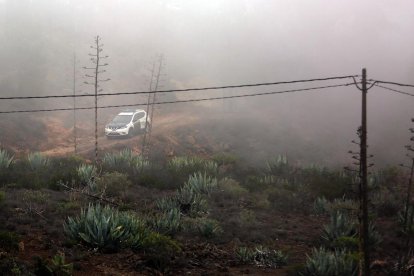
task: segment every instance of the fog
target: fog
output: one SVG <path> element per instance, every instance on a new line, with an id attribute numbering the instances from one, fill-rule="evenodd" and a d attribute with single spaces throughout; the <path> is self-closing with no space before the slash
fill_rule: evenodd
<path id="1" fill-rule="evenodd" d="M 125 0 L 0 0 L 0 92 L 1 96 L 71 94 L 72 90 L 74 53 L 78 60 L 76 89 L 80 93 L 93 93 L 93 88 L 84 84 L 82 66 L 90 66 L 88 54 L 96 34 L 102 38 L 104 53 L 109 55 L 107 71 L 103 76 L 112 80 L 101 85 L 106 93 L 148 90 L 151 65 L 162 54 L 164 63 L 161 89 L 169 89 L 283 81 L 361 74 L 361 68 L 367 68 L 368 78 L 414 84 L 414 16 L 414 2 L 409 0 L 392 1 L 378 0 L 361 1 L 353 0 L 314 1 L 302 0 L 227 0 L 147 1 Z M 360 123 L 360 91 L 354 86 L 330 89 L 193 104 L 166 105 L 159 109 L 163 115 L 194 107 L 194 113 L 202 106 L 206 123 L 241 126 L 234 131 L 234 140 L 255 136 L 259 144 L 240 153 L 245 156 L 259 154 L 264 158 L 280 153 L 297 156 L 310 162 L 343 163 L 350 159 L 345 152 L 354 148 L 350 141 L 357 138 L 355 132 Z M 408 143 L 410 120 L 414 115 L 414 98 L 374 87 L 368 92 L 368 134 L 371 153 L 376 154 L 376 164 L 394 164 L 401 161 L 404 154 L 403 146 Z M 327 82 L 243 89 L 179 93 L 175 97 L 182 99 L 284 90 L 353 82 L 348 79 Z M 71 108 L 71 100 L 0 101 L 1 111 L 41 108 Z M 142 103 L 147 99 L 142 96 L 128 97 L 101 97 L 99 105 Z M 101 120 L 105 120 L 118 110 L 101 111 Z M 78 106 L 91 106 L 92 100 L 78 99 Z M 209 112 L 221 115 L 222 120 L 209 120 Z M 401 90 L 414 93 L 413 89 Z M 86 118 L 93 119 L 88 112 Z"/>

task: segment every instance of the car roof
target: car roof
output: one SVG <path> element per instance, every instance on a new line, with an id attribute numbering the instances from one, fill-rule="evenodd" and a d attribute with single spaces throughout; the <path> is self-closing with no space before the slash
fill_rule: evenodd
<path id="1" fill-rule="evenodd" d="M 122 111 L 117 115 L 133 115 L 135 113 L 141 112 L 145 112 L 145 110 L 139 109 L 127 109 Z"/>

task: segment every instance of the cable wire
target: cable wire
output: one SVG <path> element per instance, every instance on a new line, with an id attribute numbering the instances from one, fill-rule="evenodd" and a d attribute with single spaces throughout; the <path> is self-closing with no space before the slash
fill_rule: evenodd
<path id="1" fill-rule="evenodd" d="M 287 81 L 275 82 L 261 83 L 247 84 L 235 85 L 221 86 L 203 87 L 199 88 L 177 89 L 166 90 L 150 91 L 140 91 L 126 92 L 110 93 L 106 93 L 98 94 L 98 96 L 107 96 L 130 95 L 144 94 L 165 93 L 179 92 L 198 91 L 226 89 L 241 88 L 252 87 L 267 86 L 284 84 L 288 84 L 308 82 L 335 80 L 357 77 L 359 75 L 350 75 L 348 76 L 341 76 L 335 77 L 319 78 L 299 80 Z M 33 99 L 63 98 L 82 97 L 94 97 L 96 94 L 78 94 L 76 95 L 70 94 L 66 95 L 58 95 L 36 96 L 24 96 L 4 97 L 0 97 L 0 100 L 10 100 Z"/>
<path id="2" fill-rule="evenodd" d="M 369 81 L 373 81 L 379 83 L 388 84 L 400 86 L 407 87 L 413 87 L 414 89 L 414 85 L 412 84 L 405 84 L 394 82 L 385 81 L 375 80 L 370 79 Z"/>
<path id="3" fill-rule="evenodd" d="M 156 102 L 153 104 L 158 105 L 169 104 L 182 103 L 197 102 L 214 100 L 239 98 L 259 96 L 279 94 L 299 92 L 302 91 L 308 91 L 322 89 L 343 87 L 355 84 L 353 83 L 346 83 L 342 84 L 323 86 L 315 87 L 289 90 L 269 92 L 265 92 L 250 94 L 245 94 L 229 96 L 216 97 L 193 99 L 172 101 Z M 72 111 L 75 109 L 72 107 L 68 108 L 45 109 L 29 110 L 24 110 L 4 111 L 0 111 L 0 114 L 25 113 L 49 112 L 60 111 Z M 146 105 L 146 103 L 137 103 L 133 104 L 114 105 L 104 106 L 98 106 L 98 109 L 116 108 L 125 107 L 130 107 Z M 76 107 L 76 110 L 88 110 L 93 109 L 96 107 Z"/>
<path id="4" fill-rule="evenodd" d="M 412 96 L 414 96 L 414 94 L 413 94 L 406 92 L 394 89 L 380 85 L 376 84 L 373 86 L 377 86 L 384 89 L 398 93 L 405 95 Z"/>

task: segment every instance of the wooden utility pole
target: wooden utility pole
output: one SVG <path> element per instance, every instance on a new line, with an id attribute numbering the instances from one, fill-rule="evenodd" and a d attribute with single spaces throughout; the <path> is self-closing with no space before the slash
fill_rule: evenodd
<path id="1" fill-rule="evenodd" d="M 90 84 L 94 86 L 95 112 L 95 166 L 98 162 L 98 107 L 97 102 L 98 104 L 98 92 L 102 92 L 102 89 L 97 90 L 100 87 L 99 82 L 109 81 L 110 79 L 103 80 L 99 79 L 99 74 L 107 71 L 105 70 L 100 70 L 100 68 L 108 65 L 108 63 L 102 64 L 102 60 L 108 58 L 108 56 L 101 56 L 103 44 L 100 43 L 101 39 L 99 36 L 96 36 L 94 46 L 89 46 L 97 52 L 88 55 L 92 57 L 90 59 L 95 66 L 93 67 L 84 67 L 84 69 L 93 70 L 93 75 L 86 74 L 85 76 L 93 79 L 94 81 L 91 83 L 85 82 L 86 84 Z"/>
<path id="2" fill-rule="evenodd" d="M 160 78 L 163 64 L 163 56 L 161 55 L 159 59 L 159 61 L 156 75 L 154 76 L 154 74 L 156 63 L 154 62 L 151 78 L 150 91 L 153 92 L 152 95 L 152 99 L 150 107 L 150 111 L 147 107 L 147 116 L 149 116 L 150 122 L 149 126 L 146 126 L 144 137 L 143 146 L 143 153 L 145 154 L 149 154 L 150 148 L 150 141 L 152 133 L 153 120 L 155 103 L 156 103 L 156 93 L 159 87 Z M 150 101 L 150 93 L 149 96 L 148 101 Z M 154 77 L 155 77 L 154 83 L 153 85 L 153 81 Z"/>
<path id="3" fill-rule="evenodd" d="M 146 117 L 144 134 L 141 151 L 141 156 L 144 157 L 145 153 L 147 136 L 148 130 L 148 119 L 151 101 L 151 99 L 153 95 L 152 93 L 149 93 L 148 96 L 146 108 Z M 156 62 L 155 60 L 152 67 L 151 74 L 149 88 L 149 92 L 153 92 L 153 81 L 155 70 Z"/>
<path id="4" fill-rule="evenodd" d="M 359 248 L 361 256 L 360 259 L 359 276 L 370 276 L 370 265 L 369 246 L 368 242 L 369 238 L 368 229 L 369 220 L 368 215 L 368 176 L 367 153 L 367 82 L 366 71 L 365 67 L 362 71 L 362 109 L 361 124 L 360 147 L 360 166 L 361 176 L 359 196 L 360 196 L 359 239 Z"/>
<path id="5" fill-rule="evenodd" d="M 409 244 L 409 242 L 410 234 L 412 226 L 413 214 L 413 210 L 411 210 L 410 218 L 408 218 L 409 214 L 410 206 L 412 206 L 411 198 L 412 190 L 412 186 L 414 171 L 414 156 L 410 153 L 414 152 L 414 148 L 413 145 L 406 145 L 405 147 L 408 151 L 407 155 L 411 160 L 411 166 L 403 165 L 405 164 L 400 164 L 401 167 L 407 168 L 410 170 L 410 174 L 408 182 L 407 191 L 407 195 L 405 204 L 404 219 L 404 230 L 406 231 L 407 235 L 407 248 Z M 409 128 L 410 132 L 414 134 L 414 128 Z M 409 139 L 414 142 L 414 136 Z M 412 122 L 414 122 L 414 118 L 413 117 Z"/>
<path id="6" fill-rule="evenodd" d="M 76 53 L 74 53 L 73 70 L 73 125 L 74 131 L 73 129 L 74 141 L 74 153 L 76 156 L 77 152 L 77 127 L 76 108 Z"/>

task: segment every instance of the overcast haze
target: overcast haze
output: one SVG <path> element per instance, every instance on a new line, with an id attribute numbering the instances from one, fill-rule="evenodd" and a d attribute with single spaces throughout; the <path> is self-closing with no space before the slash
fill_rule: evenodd
<path id="1" fill-rule="evenodd" d="M 73 52 L 77 55 L 81 66 L 89 66 L 87 53 L 95 35 L 100 35 L 104 44 L 104 53 L 110 55 L 108 71 L 105 76 L 112 80 L 104 85 L 105 92 L 147 90 L 149 70 L 156 55 L 162 54 L 165 58 L 163 89 L 293 80 L 309 78 L 360 74 L 362 67 L 368 68 L 368 78 L 414 84 L 414 1 L 300 0 L 250 0 L 189 0 L 185 1 L 83 0 L 0 0 L 0 92 L 2 96 L 25 95 L 68 94 L 71 90 Z M 325 150 L 327 154 L 340 155 L 345 154 L 359 124 L 360 94 L 354 86 L 314 92 L 258 97 L 234 101 L 235 112 L 245 109 L 252 110 L 257 119 L 268 122 L 268 127 L 283 131 L 292 130 L 317 148 L 326 146 L 327 141 L 332 142 L 332 147 Z M 369 93 L 369 142 L 383 163 L 398 161 L 403 144 L 408 142 L 408 128 L 414 113 L 414 97 L 404 96 L 374 87 Z M 301 85 L 243 90 L 239 92 L 269 91 L 311 86 Z M 194 97 L 238 92 L 227 91 L 194 93 Z M 54 107 L 70 107 L 70 102 L 53 103 Z M 13 109 L 25 109 L 21 102 L 12 102 Z M 101 105 L 110 104 L 114 99 L 102 98 Z M 345 80 L 320 84 L 346 83 L 351 80 Z M 91 87 L 78 87 L 85 92 L 91 92 Z M 33 106 L 52 105 L 38 101 Z M 131 99 L 119 99 L 115 101 L 120 104 Z M 2 109 L 7 110 L 10 106 L 2 104 Z M 272 133 L 283 136 L 287 133 Z"/>

